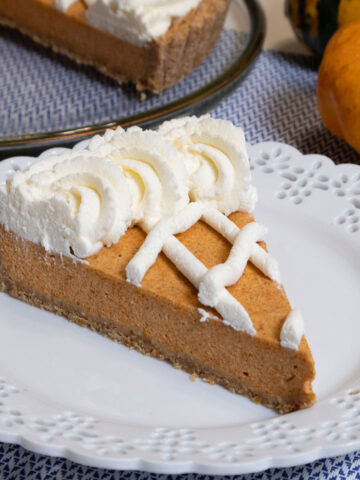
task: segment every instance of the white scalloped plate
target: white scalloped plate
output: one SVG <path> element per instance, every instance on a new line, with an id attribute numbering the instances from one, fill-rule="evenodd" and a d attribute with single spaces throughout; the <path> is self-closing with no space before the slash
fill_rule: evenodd
<path id="1" fill-rule="evenodd" d="M 238 474 L 310 462 L 321 457 L 342 454 L 360 448 L 360 349 L 358 345 L 360 330 L 360 167 L 353 165 L 335 166 L 330 159 L 316 155 L 303 156 L 293 148 L 282 144 L 264 143 L 249 148 L 255 180 L 260 196 L 256 217 L 270 227 L 268 243 L 272 252 L 279 260 L 286 289 L 294 306 L 302 309 L 306 323 L 306 334 L 315 358 L 317 377 L 314 385 L 318 398 L 317 404 L 310 409 L 281 416 L 246 399 L 200 381 L 191 382 L 188 375 L 162 362 L 146 357 L 50 314 L 0 294 L 0 440 L 20 444 L 29 449 L 46 454 L 62 456 L 83 464 L 105 468 L 142 470 L 166 473 Z M 0 180 L 37 159 L 18 157 L 0 163 Z M 42 158 L 57 151 L 53 149 L 43 154 Z"/>

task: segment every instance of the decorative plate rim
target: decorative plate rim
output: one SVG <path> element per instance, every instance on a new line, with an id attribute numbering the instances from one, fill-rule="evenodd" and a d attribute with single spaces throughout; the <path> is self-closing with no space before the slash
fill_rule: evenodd
<path id="1" fill-rule="evenodd" d="M 127 127 L 138 125 L 144 127 L 156 126 L 160 122 L 171 119 L 175 116 L 186 115 L 196 106 L 209 110 L 207 106 L 212 106 L 219 102 L 224 96 L 229 94 L 235 88 L 248 72 L 250 67 L 260 52 L 265 38 L 266 22 L 263 10 L 257 0 L 242 0 L 247 8 L 251 22 L 251 26 L 246 44 L 239 58 L 220 75 L 208 84 L 181 98 L 159 107 L 137 114 L 97 124 L 90 124 L 80 127 L 35 134 L 0 137 L 0 153 L 10 153 L 15 150 L 45 147 L 49 147 L 55 142 L 69 146 L 89 136 L 104 132 L 107 128 L 114 128 L 118 126 Z"/>
<path id="2" fill-rule="evenodd" d="M 43 454 L 64 457 L 75 462 L 94 467 L 128 470 L 139 470 L 167 474 L 196 473 L 214 475 L 244 474 L 276 467 L 287 467 L 307 463 L 323 457 L 344 454 L 360 448 L 360 376 L 332 394 L 322 399 L 309 409 L 257 422 L 223 427 L 168 428 L 164 427 L 134 426 L 98 417 L 89 417 L 76 412 L 66 411 L 21 389 L 10 377 L 0 378 L 0 441 L 19 444 L 28 449 Z M 293 147 L 278 142 L 267 142 L 248 147 L 254 176 L 266 178 L 274 195 L 274 202 L 290 202 L 294 210 L 309 212 L 314 211 L 314 203 L 319 196 L 326 195 L 326 212 L 333 228 L 347 239 L 353 240 L 357 249 L 360 232 L 360 166 L 352 164 L 335 165 L 329 158 L 319 155 L 303 155 Z M 0 182 L 13 171 L 39 160 L 33 157 L 13 157 L 0 163 Z M 43 159 L 64 150 L 56 148 L 45 151 L 39 158 Z M 74 148 L 79 150 L 87 145 L 85 141 Z"/>

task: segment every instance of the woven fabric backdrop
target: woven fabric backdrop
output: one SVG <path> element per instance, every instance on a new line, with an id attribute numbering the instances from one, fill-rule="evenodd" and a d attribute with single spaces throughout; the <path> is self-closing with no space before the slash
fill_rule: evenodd
<path id="1" fill-rule="evenodd" d="M 135 471 L 123 472 L 85 467 L 63 459 L 44 456 L 35 454 L 13 445 L 0 444 L 0 480 L 7 480 L 358 480 L 360 476 L 360 452 L 353 454 L 319 461 L 303 466 L 281 469 L 270 469 L 264 472 L 254 474 L 231 476 L 213 476 L 192 474 L 186 475 L 160 475 Z"/>
<path id="2" fill-rule="evenodd" d="M 5 29 L 0 32 L 0 135 L 21 133 L 21 129 L 31 128 L 35 131 L 79 124 L 89 121 L 97 122 L 112 118 L 114 109 L 133 112 L 154 106 L 174 98 L 201 85 L 228 63 L 243 40 L 233 32 L 224 33 L 221 42 L 206 63 L 186 80 L 160 97 L 151 96 L 147 101 L 140 104 L 131 93 L 122 91 L 110 81 L 88 68 L 76 66 L 69 61 L 32 44 L 24 45 L 20 36 Z M 307 153 L 319 153 L 327 155 L 337 162 L 360 162 L 360 156 L 343 142 L 332 137 L 323 126 L 317 110 L 316 99 L 316 63 L 312 58 L 267 51 L 262 54 L 244 83 L 212 112 L 216 116 L 231 120 L 244 128 L 248 140 L 252 143 L 269 140 L 284 141 Z M 11 480 L 103 480 L 107 479 L 122 480 L 207 480 L 214 477 L 202 475 L 158 475 L 139 472 L 117 472 L 85 467 L 60 458 L 52 458 L 35 454 L 13 445 L 0 444 L 0 480 Z M 304 466 L 282 469 L 275 469 L 256 474 L 221 478 L 251 480 L 297 480 L 360 479 L 360 451 L 350 455 L 318 461 Z M 51 78 L 51 87 L 47 82 Z"/>

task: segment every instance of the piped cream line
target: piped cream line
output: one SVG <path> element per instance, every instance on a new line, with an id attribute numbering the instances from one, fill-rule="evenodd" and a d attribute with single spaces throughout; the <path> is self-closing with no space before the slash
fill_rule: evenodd
<path id="1" fill-rule="evenodd" d="M 228 223 L 224 222 L 222 217 L 214 218 L 216 210 L 210 209 L 204 202 L 192 202 L 181 211 L 178 215 L 166 218 L 157 223 L 150 231 L 141 247 L 126 267 L 127 281 L 139 286 L 149 268 L 155 263 L 158 256 L 162 250 L 191 283 L 199 290 L 199 299 L 205 305 L 214 307 L 222 316 L 226 324 L 231 325 L 234 329 L 244 331 L 254 335 L 255 330 L 248 314 L 242 305 L 227 291 L 225 287 L 234 283 L 240 278 L 248 260 L 253 248 L 253 243 L 263 238 L 266 232 L 266 228 L 254 222 L 239 230 L 232 227 L 232 231 L 237 232 L 236 236 L 232 237 L 234 244 L 228 260 L 225 265 L 219 265 L 209 270 L 180 242 L 173 235 L 187 230 L 203 217 L 211 224 L 223 223 L 228 227 Z M 220 281 L 216 282 L 206 298 L 203 294 L 204 287 L 208 287 L 208 279 L 212 285 L 215 270 L 221 270 Z M 229 273 L 223 282 L 223 270 Z"/>
<path id="2" fill-rule="evenodd" d="M 205 208 L 201 202 L 193 202 L 186 206 L 178 215 L 162 219 L 151 229 L 141 247 L 128 264 L 126 268 L 127 278 L 129 282 L 139 286 L 149 268 L 155 263 L 158 256 L 166 243 L 166 240 L 171 236 L 186 231 L 196 223 L 201 217 Z"/>
<path id="3" fill-rule="evenodd" d="M 208 271 L 204 264 L 199 260 L 175 237 L 171 236 L 165 243 L 163 250 L 166 255 L 176 266 L 183 275 L 198 289 L 203 278 Z M 255 335 L 256 331 L 253 326 L 250 318 L 247 312 L 241 304 L 224 288 L 219 292 L 219 299 L 217 303 L 214 307 L 223 318 L 225 324 L 230 326 L 236 330 L 243 331 L 251 335 Z"/>
<path id="4" fill-rule="evenodd" d="M 199 293 L 198 297 L 201 303 L 213 307 L 218 301 L 218 296 L 223 289 L 228 286 L 234 285 L 242 276 L 249 259 L 253 247 L 258 241 L 262 241 L 267 233 L 267 229 L 263 226 L 255 222 L 251 222 L 246 225 L 240 230 L 235 239 L 229 255 L 227 259 L 224 263 L 213 266 L 204 276 L 199 287 Z"/>
<path id="5" fill-rule="evenodd" d="M 299 310 L 292 310 L 287 317 L 282 328 L 280 335 L 280 342 L 281 346 L 287 348 L 297 350 L 301 342 L 302 337 L 304 333 L 304 325 L 303 318 Z"/>
<path id="6" fill-rule="evenodd" d="M 205 222 L 229 241 L 229 243 L 234 244 L 236 238 L 240 231 L 239 227 L 227 217 L 218 210 L 214 208 L 212 208 L 205 211 L 202 218 Z M 277 260 L 259 245 L 255 244 L 252 249 L 249 259 L 258 269 L 272 280 L 280 284 L 281 280 L 280 271 Z"/>
<path id="7" fill-rule="evenodd" d="M 201 316 L 200 321 L 202 323 L 206 322 L 210 320 L 214 320 L 219 321 L 220 319 L 216 316 L 204 309 L 200 308 L 198 308 L 198 311 Z"/>
<path id="8" fill-rule="evenodd" d="M 63 12 L 67 11 L 69 7 L 77 1 L 75 0 L 56 0 L 55 3 L 55 8 Z"/>
<path id="9" fill-rule="evenodd" d="M 174 235 L 187 230 L 201 218 L 204 212 L 208 207 L 203 202 L 193 202 L 184 208 L 178 215 L 161 220 L 148 234 L 140 249 L 130 261 L 126 267 L 127 281 L 139 286 L 147 271 L 155 262 L 159 254 L 162 250 L 184 276 L 199 290 L 202 281 L 208 270 L 202 262 L 195 257 Z M 217 294 L 217 301 L 214 307 L 224 319 L 224 323 L 231 326 L 236 330 L 244 331 L 252 335 L 256 333 L 249 316 L 247 312 L 244 308 L 225 288 L 221 288 Z"/>

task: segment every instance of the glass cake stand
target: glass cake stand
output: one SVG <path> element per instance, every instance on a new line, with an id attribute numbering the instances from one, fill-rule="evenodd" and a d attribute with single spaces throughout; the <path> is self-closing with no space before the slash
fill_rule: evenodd
<path id="1" fill-rule="evenodd" d="M 182 115 L 206 113 L 231 92 L 242 82 L 261 49 L 265 32 L 265 19 L 261 8 L 256 0 L 233 0 L 226 21 L 220 40 L 206 61 L 181 82 L 159 95 L 150 94 L 143 100 L 133 86 L 126 85 L 122 87 L 89 67 L 81 66 L 33 42 L 16 31 L 0 27 L 0 71 L 4 72 L 0 79 L 0 159 L 13 155 L 36 154 L 46 148 L 57 146 L 69 147 L 79 141 L 113 127 L 138 125 L 149 128 L 157 126 L 160 122 Z"/>

